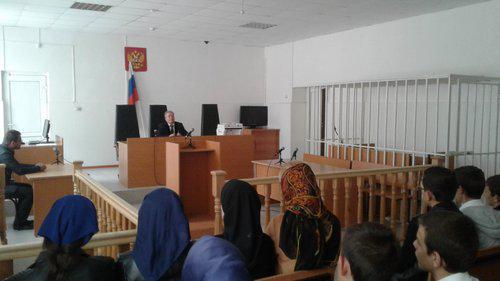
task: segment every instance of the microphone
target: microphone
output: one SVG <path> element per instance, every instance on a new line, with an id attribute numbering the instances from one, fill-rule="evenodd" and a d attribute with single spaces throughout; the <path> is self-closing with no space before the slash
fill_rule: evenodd
<path id="1" fill-rule="evenodd" d="M 195 129 L 193 127 L 187 134 L 185 137 L 191 137 L 193 132 L 194 132 Z"/>
<path id="2" fill-rule="evenodd" d="M 291 159 L 292 160 L 297 159 L 297 154 L 299 149 L 297 148 L 296 148 L 293 153 Z"/>
<path id="3" fill-rule="evenodd" d="M 153 129 L 153 135 L 154 137 L 158 137 L 159 136 L 159 132 L 156 128 L 154 131 Z"/>
<path id="4" fill-rule="evenodd" d="M 336 134 L 341 144 L 342 143 L 344 142 L 340 139 L 340 135 L 336 127 L 334 125 L 334 131 Z"/>
<path id="5" fill-rule="evenodd" d="M 280 148 L 274 156 L 276 156 L 281 155 L 281 151 L 282 153 L 285 149 L 285 147 L 281 147 L 283 148 Z"/>

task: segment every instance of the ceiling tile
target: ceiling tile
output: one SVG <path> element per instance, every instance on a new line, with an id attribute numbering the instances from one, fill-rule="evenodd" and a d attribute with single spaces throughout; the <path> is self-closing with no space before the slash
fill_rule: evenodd
<path id="1" fill-rule="evenodd" d="M 163 7 L 164 5 L 165 4 L 145 1 L 135 0 L 126 0 L 119 5 L 121 7 L 133 8 L 140 9 L 147 9 L 145 10 L 154 9 L 159 9 Z"/>

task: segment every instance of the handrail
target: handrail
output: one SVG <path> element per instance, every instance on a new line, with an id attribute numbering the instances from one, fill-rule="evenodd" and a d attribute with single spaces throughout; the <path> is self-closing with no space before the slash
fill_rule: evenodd
<path id="1" fill-rule="evenodd" d="M 336 179 L 350 177 L 367 176 L 373 176 L 387 174 L 395 174 L 403 172 L 408 172 L 419 171 L 433 166 L 431 165 L 421 165 L 417 166 L 395 167 L 390 167 L 382 169 L 378 168 L 370 169 L 355 170 L 343 171 L 337 171 L 326 173 L 319 173 L 315 175 L 317 180 L 324 179 Z M 260 185 L 271 184 L 279 182 L 279 176 L 270 176 L 272 177 L 249 178 L 240 179 L 252 185 Z M 216 170 L 211 172 L 213 176 L 214 175 L 218 175 L 222 172 L 226 173 L 221 170 Z"/>
<path id="2" fill-rule="evenodd" d="M 118 232 L 102 233 L 98 233 L 92 237 L 92 239 L 82 249 L 93 249 L 95 248 L 112 246 L 129 244 L 135 242 L 137 230 L 127 230 Z M 0 246 L 0 261 L 10 260 L 37 256 L 42 250 L 44 242 L 40 241 L 36 242 L 18 244 L 6 245 Z"/>

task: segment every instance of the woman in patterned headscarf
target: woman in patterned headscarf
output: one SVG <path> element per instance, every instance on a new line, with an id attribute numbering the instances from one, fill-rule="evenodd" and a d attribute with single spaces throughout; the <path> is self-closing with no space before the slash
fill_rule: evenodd
<path id="1" fill-rule="evenodd" d="M 283 202 L 286 210 L 284 214 L 274 217 L 265 231 L 274 239 L 278 256 L 278 273 L 288 273 L 294 271 L 312 269 L 330 266 L 335 262 L 339 251 L 341 228 L 339 220 L 323 205 L 315 176 L 308 164 L 300 163 L 285 170 L 281 176 L 281 185 L 283 196 Z"/>

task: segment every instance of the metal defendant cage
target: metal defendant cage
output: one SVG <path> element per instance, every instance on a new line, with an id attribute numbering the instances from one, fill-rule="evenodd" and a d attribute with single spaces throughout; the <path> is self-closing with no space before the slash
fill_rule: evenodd
<path id="1" fill-rule="evenodd" d="M 418 78 L 390 79 L 367 81 L 359 81 L 306 86 L 307 106 L 307 129 L 306 142 L 309 153 L 347 157 L 348 152 L 353 159 L 355 149 L 394 152 L 391 154 L 383 153 L 383 159 L 375 159 L 377 163 L 388 163 L 387 154 L 395 158 L 396 153 L 404 153 L 413 157 L 409 164 L 414 165 L 417 158 L 424 159 L 424 163 L 428 163 L 429 156 L 442 156 L 447 160 L 451 157 L 454 166 L 473 165 L 480 167 L 489 176 L 500 173 L 499 152 L 500 94 L 500 78 L 448 74 L 447 75 Z M 379 153 L 368 154 L 363 161 L 370 161 L 370 157 L 379 157 Z M 359 152 L 357 155 L 360 161 L 362 156 Z M 444 162 L 449 166 L 449 161 Z"/>

